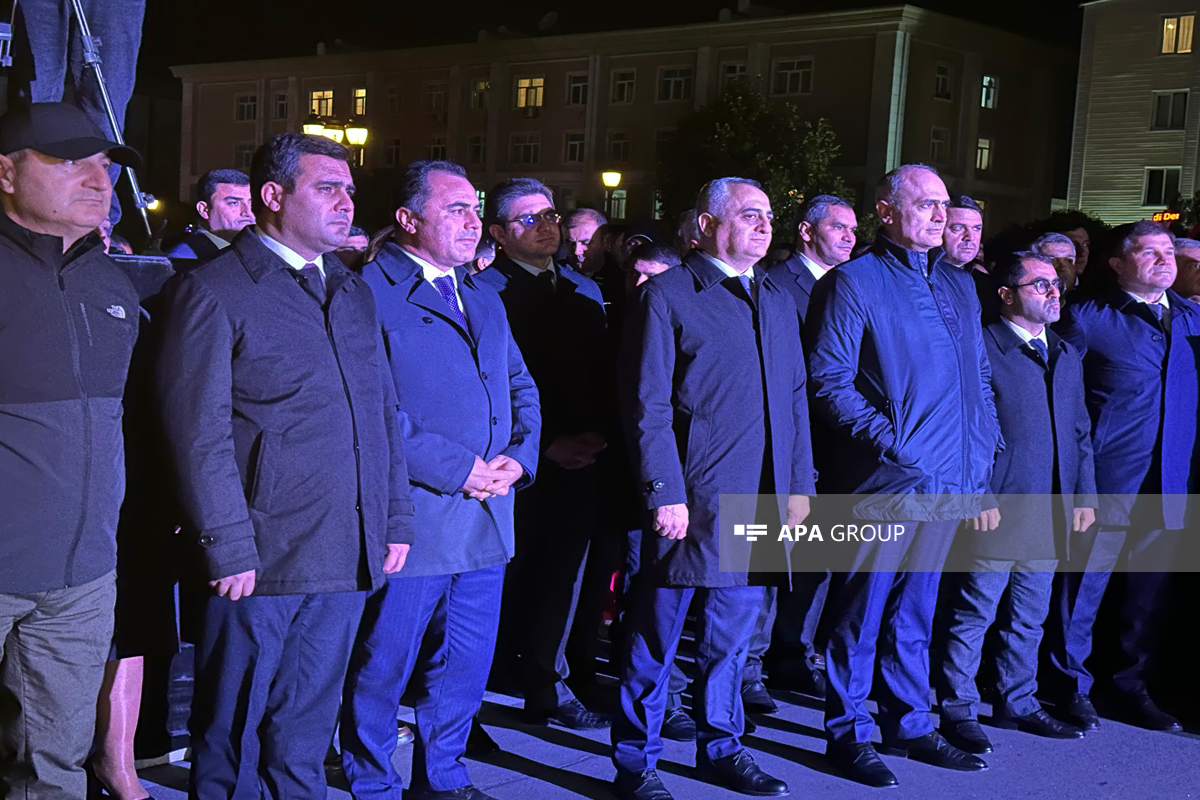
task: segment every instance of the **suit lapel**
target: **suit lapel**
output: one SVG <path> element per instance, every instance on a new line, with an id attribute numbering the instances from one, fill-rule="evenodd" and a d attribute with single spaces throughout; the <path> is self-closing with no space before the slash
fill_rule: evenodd
<path id="1" fill-rule="evenodd" d="M 447 303 L 440 293 L 429 281 L 425 280 L 422 267 L 400 247 L 394 243 L 387 243 L 376 260 L 386 277 L 399 287 L 407 286 L 406 300 L 448 322 L 470 340 L 471 332 L 464 329 L 453 316 Z M 466 298 L 460 284 L 460 294 L 466 306 Z M 470 311 L 466 312 L 469 320 Z"/>
<path id="2" fill-rule="evenodd" d="M 460 294 L 466 315 L 470 335 L 477 346 L 480 342 L 482 333 L 485 329 L 488 315 L 487 305 L 480 294 L 481 289 L 468 272 L 465 267 L 457 267 L 456 272 L 459 282 Z"/>

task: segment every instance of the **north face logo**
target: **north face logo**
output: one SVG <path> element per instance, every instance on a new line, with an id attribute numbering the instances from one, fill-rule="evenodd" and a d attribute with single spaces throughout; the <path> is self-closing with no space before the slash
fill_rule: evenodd
<path id="1" fill-rule="evenodd" d="M 116 319 L 126 319 L 126 314 L 125 309 L 119 305 L 112 305 L 105 310 Z"/>

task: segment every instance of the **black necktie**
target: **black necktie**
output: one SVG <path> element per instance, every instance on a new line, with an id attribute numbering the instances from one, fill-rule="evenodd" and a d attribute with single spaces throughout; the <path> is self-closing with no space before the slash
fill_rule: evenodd
<path id="1" fill-rule="evenodd" d="M 540 288 L 551 293 L 555 290 L 555 276 L 552 268 L 547 268 L 540 273 L 536 278 Z"/>
<path id="2" fill-rule="evenodd" d="M 1043 364 L 1048 366 L 1048 350 L 1046 344 L 1039 339 L 1035 338 L 1030 340 L 1028 344 L 1031 346 Z"/>
<path id="3" fill-rule="evenodd" d="M 326 301 L 325 284 L 320 270 L 316 264 L 309 263 L 299 270 L 301 285 L 310 296 L 317 300 L 318 304 L 323 307 Z"/>

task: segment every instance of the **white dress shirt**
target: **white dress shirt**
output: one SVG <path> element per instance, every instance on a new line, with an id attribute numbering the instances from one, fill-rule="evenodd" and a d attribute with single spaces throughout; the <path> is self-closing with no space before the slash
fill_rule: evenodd
<path id="1" fill-rule="evenodd" d="M 1021 338 L 1022 342 L 1026 344 L 1035 339 L 1039 340 L 1048 349 L 1048 341 L 1045 332 L 1045 326 L 1039 334 L 1035 335 L 1031 333 L 1023 327 L 1016 324 L 1006 317 L 1000 317 L 1005 324 Z"/>
<path id="2" fill-rule="evenodd" d="M 197 230 L 211 241 L 219 250 L 230 246 L 231 242 L 202 227 L 198 227 Z"/>
<path id="3" fill-rule="evenodd" d="M 259 227 L 255 226 L 252 230 L 264 245 L 283 260 L 291 267 L 298 271 L 311 264 L 318 268 L 323 281 L 325 280 L 325 276 L 322 258 L 318 257 L 315 261 L 309 262 L 293 250 L 263 232 Z"/>
<path id="4" fill-rule="evenodd" d="M 1131 298 L 1140 303 L 1147 305 L 1160 305 L 1167 311 L 1170 307 L 1168 297 L 1165 290 L 1158 300 L 1153 302 L 1127 291 L 1126 292 Z"/>
<path id="5" fill-rule="evenodd" d="M 545 269 L 541 269 L 535 266 L 516 259 L 509 256 L 512 261 L 534 277 L 538 277 L 546 271 L 550 271 L 552 284 L 556 285 L 558 277 L 557 270 L 555 263 L 551 260 L 549 266 Z"/>
<path id="6" fill-rule="evenodd" d="M 723 261 L 703 251 L 697 251 L 712 263 L 728 277 L 739 278 L 743 276 L 747 277 L 753 282 L 754 278 L 753 267 L 748 268 L 745 272 L 739 272 L 730 265 Z"/>
<path id="7" fill-rule="evenodd" d="M 802 252 L 796 251 L 802 262 L 807 268 L 814 278 L 818 280 L 826 274 L 829 270 L 825 267 L 817 263 L 802 253 Z"/>
<path id="8" fill-rule="evenodd" d="M 453 287 L 455 296 L 460 312 L 465 312 L 460 293 L 456 274 L 454 269 L 442 270 L 416 255 L 407 248 L 403 248 L 406 254 L 421 267 L 424 279 L 433 285 L 434 290 L 438 289 L 433 280 L 442 277 L 449 277 Z"/>

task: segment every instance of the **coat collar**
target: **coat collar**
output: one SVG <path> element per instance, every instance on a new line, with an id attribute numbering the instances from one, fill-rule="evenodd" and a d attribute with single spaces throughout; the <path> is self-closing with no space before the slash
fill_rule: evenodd
<path id="1" fill-rule="evenodd" d="M 874 252 L 878 255 L 889 256 L 904 266 L 910 269 L 916 269 L 910 260 L 910 251 L 901 247 L 881 232 L 875 241 Z M 944 248 L 936 247 L 927 251 L 929 273 L 932 274 L 934 266 L 939 263 L 944 255 Z"/>
<path id="2" fill-rule="evenodd" d="M 1002 319 L 997 319 L 987 325 L 986 329 L 993 338 L 1001 353 L 1006 355 L 1015 349 L 1021 348 L 1025 343 Z M 1045 329 L 1048 351 L 1052 353 L 1066 348 L 1063 341 L 1048 325 Z"/>
<path id="3" fill-rule="evenodd" d="M 1195 305 L 1171 289 L 1167 289 L 1166 293 L 1171 311 L 1171 318 L 1175 319 L 1179 314 L 1194 316 L 1198 313 Z M 1137 301 L 1118 285 L 1109 290 L 1108 303 L 1118 310 L 1129 311 L 1131 306 L 1135 309 L 1139 306 L 1147 305 Z"/>
<path id="4" fill-rule="evenodd" d="M 791 274 L 795 281 L 806 294 L 810 295 L 817 280 L 801 256 L 798 252 L 794 252 L 790 257 L 781 263 Z"/>
<path id="5" fill-rule="evenodd" d="M 729 277 L 723 272 L 707 257 L 700 250 L 692 250 L 684 259 L 683 266 L 690 271 L 704 292 Z M 752 272 L 755 282 L 759 284 L 760 289 L 769 288 L 773 292 L 777 287 L 759 263 L 752 268 Z"/>
<path id="6" fill-rule="evenodd" d="M 229 248 L 239 255 L 241 262 L 253 281 L 257 283 L 270 273 L 280 270 L 292 271 L 292 267 L 280 258 L 261 242 L 250 226 L 244 229 L 236 235 Z M 339 259 L 331 254 L 323 254 L 321 260 L 327 286 L 335 284 L 339 285 L 347 279 L 348 271 Z"/>
<path id="7" fill-rule="evenodd" d="M 387 242 L 377 255 L 374 262 L 392 285 L 407 289 L 405 296 L 407 301 L 439 316 L 461 331 L 459 324 L 450 314 L 448 306 L 435 287 L 425 280 L 422 268 L 404 249 L 394 242 Z M 484 328 L 484 322 L 487 316 L 487 306 L 476 291 L 479 285 L 464 264 L 454 268 L 460 291 L 459 295 L 464 307 L 469 329 L 463 332 L 477 342 Z"/>

